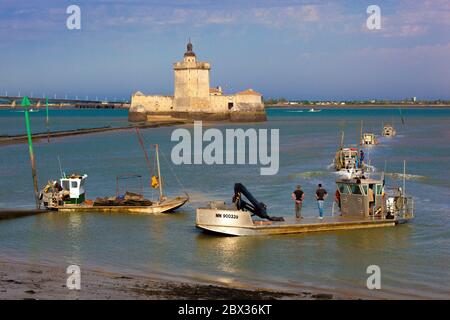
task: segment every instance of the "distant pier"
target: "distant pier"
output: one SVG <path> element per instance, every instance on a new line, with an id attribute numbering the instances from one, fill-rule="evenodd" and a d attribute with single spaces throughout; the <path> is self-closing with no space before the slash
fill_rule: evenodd
<path id="1" fill-rule="evenodd" d="M 54 108 L 69 108 L 92 109 L 127 109 L 131 106 L 129 101 L 107 101 L 89 100 L 67 99 L 48 98 L 49 107 Z M 0 96 L 0 108 L 12 108 L 19 107 L 23 97 L 19 96 Z M 46 98 L 38 98 L 28 97 L 31 103 L 33 108 L 38 108 L 45 107 L 46 102 Z"/>

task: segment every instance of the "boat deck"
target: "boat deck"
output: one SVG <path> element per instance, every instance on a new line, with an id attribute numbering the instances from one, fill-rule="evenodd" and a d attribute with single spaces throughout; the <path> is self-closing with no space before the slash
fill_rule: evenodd
<path id="1" fill-rule="evenodd" d="M 116 213 L 139 214 L 154 214 L 170 212 L 179 208 L 185 204 L 189 199 L 186 197 L 178 197 L 176 198 L 170 199 L 161 203 L 157 203 L 151 206 L 104 206 L 82 205 L 69 205 L 59 206 L 52 209 L 62 212 L 92 213 Z"/>

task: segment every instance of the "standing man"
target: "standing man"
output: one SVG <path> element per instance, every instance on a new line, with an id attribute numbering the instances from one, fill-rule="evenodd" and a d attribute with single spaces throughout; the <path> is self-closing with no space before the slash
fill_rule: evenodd
<path id="1" fill-rule="evenodd" d="M 360 167 L 362 167 L 363 162 L 365 158 L 365 155 L 363 150 L 361 148 L 360 153 L 360 163 L 359 161 Z"/>
<path id="2" fill-rule="evenodd" d="M 296 218 L 298 219 L 302 219 L 301 215 L 302 203 L 304 199 L 304 193 L 301 189 L 301 185 L 297 185 L 296 189 L 292 194 L 292 199 L 294 200 L 295 204 L 295 210 Z"/>
<path id="3" fill-rule="evenodd" d="M 339 211 L 341 211 L 341 197 L 339 189 L 336 189 L 335 196 L 335 201 L 337 204 L 339 208 Z"/>
<path id="4" fill-rule="evenodd" d="M 322 187 L 322 184 L 318 184 L 318 188 L 316 191 L 316 197 L 318 205 L 319 211 L 319 219 L 323 220 L 323 210 L 324 202 L 328 195 L 327 191 Z"/>
<path id="5" fill-rule="evenodd" d="M 374 214 L 373 209 L 375 202 L 374 192 L 373 189 L 373 185 L 369 185 L 368 193 L 369 209 L 369 214 L 373 215 Z"/>

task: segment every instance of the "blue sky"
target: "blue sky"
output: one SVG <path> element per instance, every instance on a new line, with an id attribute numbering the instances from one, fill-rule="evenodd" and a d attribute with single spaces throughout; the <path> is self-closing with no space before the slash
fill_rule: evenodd
<path id="1" fill-rule="evenodd" d="M 0 0 L 0 94 L 25 94 L 75 97 L 128 98 L 131 93 L 139 90 L 149 94 L 173 94 L 172 63 L 182 58 L 188 38 L 192 40 L 198 59 L 212 63 L 211 86 L 221 85 L 229 93 L 249 88 L 259 91 L 266 97 L 285 97 L 289 99 L 398 99 L 415 96 L 420 99 L 450 99 L 450 0 L 412 1 L 317 1 L 276 0 L 179 1 L 109 0 L 93 1 L 36 1 Z M 67 30 L 65 9 L 73 3 L 81 7 L 81 30 Z M 366 26 L 367 6 L 376 3 L 381 9 L 381 30 L 368 30 Z"/>

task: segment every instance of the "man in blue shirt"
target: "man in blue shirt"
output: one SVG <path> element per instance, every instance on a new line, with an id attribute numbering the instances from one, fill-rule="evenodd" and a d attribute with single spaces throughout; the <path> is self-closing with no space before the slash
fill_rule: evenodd
<path id="1" fill-rule="evenodd" d="M 327 191 L 322 187 L 322 184 L 318 184 L 318 188 L 316 191 L 316 197 L 318 205 L 319 213 L 319 219 L 323 220 L 323 210 L 324 202 L 328 195 Z"/>

